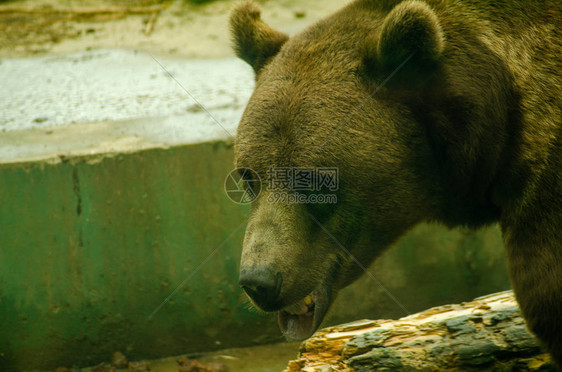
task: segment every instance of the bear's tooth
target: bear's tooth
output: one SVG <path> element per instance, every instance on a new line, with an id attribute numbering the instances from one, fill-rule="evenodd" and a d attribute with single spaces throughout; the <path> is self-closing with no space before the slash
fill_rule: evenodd
<path id="1" fill-rule="evenodd" d="M 312 305 L 312 300 L 310 295 L 306 296 L 304 299 L 304 303 L 308 306 Z"/>

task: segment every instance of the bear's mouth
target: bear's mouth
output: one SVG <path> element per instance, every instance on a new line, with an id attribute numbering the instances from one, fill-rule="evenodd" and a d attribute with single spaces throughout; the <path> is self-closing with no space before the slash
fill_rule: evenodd
<path id="1" fill-rule="evenodd" d="M 298 302 L 279 311 L 278 316 L 279 327 L 282 332 L 288 339 L 298 341 L 308 338 L 316 331 L 323 319 L 330 305 L 330 296 L 328 288 L 322 285 Z"/>

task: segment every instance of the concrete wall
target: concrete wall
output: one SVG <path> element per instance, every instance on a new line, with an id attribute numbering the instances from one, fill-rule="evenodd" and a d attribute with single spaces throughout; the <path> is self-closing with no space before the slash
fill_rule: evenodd
<path id="1" fill-rule="evenodd" d="M 4 162 L 0 168 L 0 370 L 97 364 L 119 349 L 132 359 L 147 358 L 281 341 L 275 317 L 252 310 L 237 283 L 238 262 L 248 207 L 232 204 L 223 191 L 224 178 L 232 168 L 232 146 L 223 141 L 157 148 L 124 154 L 66 157 L 54 161 Z M 441 227 L 424 225 L 414 229 L 372 268 L 373 275 L 412 312 L 434 305 L 465 300 L 509 287 L 500 236 L 496 227 L 478 232 L 448 231 Z M 374 281 L 365 276 L 341 294 L 326 324 L 366 317 L 399 317 L 405 314 Z M 185 285 L 149 320 L 150 315 L 175 288 L 187 278 Z"/>

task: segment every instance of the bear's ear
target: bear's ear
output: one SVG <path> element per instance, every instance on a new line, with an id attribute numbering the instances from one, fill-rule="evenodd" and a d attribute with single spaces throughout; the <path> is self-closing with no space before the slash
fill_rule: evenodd
<path id="1" fill-rule="evenodd" d="M 444 35 L 438 17 L 430 7 L 424 2 L 414 0 L 412 1 L 405 1 L 396 6 L 386 17 L 383 23 L 376 49 L 377 59 L 385 67 L 394 68 L 398 66 L 410 57 L 415 63 L 424 65 L 436 63 L 444 50 Z"/>
<path id="2" fill-rule="evenodd" d="M 234 45 L 234 49 L 238 57 L 252 66 L 256 74 L 268 61 L 272 57 L 277 54 L 289 37 L 285 34 L 272 29 L 261 20 L 261 10 L 259 6 L 250 1 L 246 1 L 237 5 L 233 10 L 230 17 L 230 24 Z"/>

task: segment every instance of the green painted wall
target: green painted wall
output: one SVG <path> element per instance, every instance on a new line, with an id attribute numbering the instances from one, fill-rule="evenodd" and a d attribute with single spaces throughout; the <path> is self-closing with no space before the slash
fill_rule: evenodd
<path id="1" fill-rule="evenodd" d="M 238 262 L 248 208 L 231 203 L 223 191 L 224 178 L 232 168 L 232 146 L 222 142 L 141 151 L 129 154 L 75 158 L 61 162 L 12 163 L 0 165 L 0 370 L 92 365 L 108 359 L 114 351 L 120 350 L 133 360 L 280 341 L 276 317 L 253 310 L 237 284 Z M 371 272 L 412 312 L 433 305 L 463 300 L 509 287 L 499 233 L 495 227 L 478 233 L 446 230 L 436 226 L 420 226 L 402 240 L 374 266 Z M 364 317 L 399 317 L 406 314 L 371 280 L 366 276 L 340 295 L 328 323 L 347 321 Z M 173 290 L 188 277 L 185 285 L 149 320 L 150 315 Z"/>

